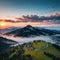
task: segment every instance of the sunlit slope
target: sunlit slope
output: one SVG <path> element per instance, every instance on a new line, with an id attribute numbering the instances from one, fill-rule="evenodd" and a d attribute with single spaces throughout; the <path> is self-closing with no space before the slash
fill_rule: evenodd
<path id="1" fill-rule="evenodd" d="M 60 47 L 56 45 L 49 43 L 47 43 L 43 41 L 35 41 L 33 42 L 26 43 L 22 45 L 21 45 L 11 48 L 7 51 L 4 53 L 0 54 L 0 60 L 60 60 Z"/>

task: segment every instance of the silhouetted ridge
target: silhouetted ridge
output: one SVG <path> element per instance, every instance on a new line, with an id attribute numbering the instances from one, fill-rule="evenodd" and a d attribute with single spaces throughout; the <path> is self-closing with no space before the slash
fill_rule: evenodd
<path id="1" fill-rule="evenodd" d="M 9 48 L 10 48 L 10 46 L 15 44 L 18 43 L 12 40 L 7 39 L 2 37 L 0 37 L 0 52 L 4 52 L 5 51 Z"/>
<path id="2" fill-rule="evenodd" d="M 1 37 L 0 38 L 0 42 L 6 43 L 9 44 L 14 44 L 18 42 L 12 40 Z"/>
<path id="3" fill-rule="evenodd" d="M 27 25 L 26 27 L 33 27 L 31 25 Z"/>

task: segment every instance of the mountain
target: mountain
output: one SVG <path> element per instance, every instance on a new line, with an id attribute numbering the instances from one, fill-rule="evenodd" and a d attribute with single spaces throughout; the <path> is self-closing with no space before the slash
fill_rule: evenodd
<path id="1" fill-rule="evenodd" d="M 51 30 L 42 28 L 40 29 L 34 27 L 30 25 L 27 25 L 27 26 L 20 29 L 17 29 L 8 33 L 5 34 L 7 35 L 11 35 L 14 34 L 12 35 L 16 36 L 26 37 L 33 36 L 45 35 L 49 35 L 60 34 L 60 32 L 55 30 Z"/>
<path id="2" fill-rule="evenodd" d="M 10 46 L 15 44 L 18 43 L 12 40 L 6 39 L 7 38 L 0 37 L 0 52 L 4 51 L 10 47 Z"/>
<path id="3" fill-rule="evenodd" d="M 59 44 L 60 46 L 60 35 L 56 34 L 57 35 L 54 35 L 51 37 L 54 42 L 55 40 L 56 44 Z"/>
<path id="4" fill-rule="evenodd" d="M 19 28 L 17 27 L 11 27 L 4 29 L 0 29 L 0 34 L 2 34 L 13 31 Z"/>

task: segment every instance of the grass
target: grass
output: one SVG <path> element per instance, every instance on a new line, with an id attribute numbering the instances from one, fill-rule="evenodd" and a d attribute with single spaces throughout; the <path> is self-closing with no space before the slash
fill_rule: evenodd
<path id="1" fill-rule="evenodd" d="M 60 58 L 60 51 L 56 48 L 50 43 L 49 43 L 42 41 L 36 41 L 32 42 L 26 43 L 25 44 L 14 47 L 10 49 L 8 49 L 10 50 L 0 55 L 0 60 L 16 60 L 16 59 L 21 60 L 53 60 L 53 58 L 46 55 L 43 53 L 45 52 L 49 53 L 55 56 Z M 31 57 L 30 58 L 30 56 L 31 56 Z M 5 59 L 3 59 L 3 58 L 4 58 Z M 32 58 L 33 58 L 34 59 L 32 59 Z M 57 60 L 57 59 L 56 58 L 56 60 Z"/>
<path id="2" fill-rule="evenodd" d="M 58 57 L 60 57 L 60 51 L 59 51 L 53 47 L 52 44 L 41 41 L 40 42 L 33 42 L 33 43 L 31 43 L 32 47 L 35 48 L 35 49 L 32 50 L 26 47 L 24 47 L 24 50 L 25 50 L 25 54 L 29 54 L 35 57 L 36 60 L 52 60 L 53 59 L 44 55 L 44 51 L 48 52 Z M 48 44 L 48 47 L 46 47 L 47 45 Z M 34 50 L 37 49 L 37 51 Z M 46 47 L 46 48 L 45 47 Z"/>

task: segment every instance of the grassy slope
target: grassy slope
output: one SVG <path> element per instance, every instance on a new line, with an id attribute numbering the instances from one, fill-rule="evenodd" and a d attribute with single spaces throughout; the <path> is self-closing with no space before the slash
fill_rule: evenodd
<path id="1" fill-rule="evenodd" d="M 42 42 L 35 42 L 31 43 L 31 44 L 34 49 L 32 49 L 32 50 L 26 47 L 24 48 L 25 52 L 25 54 L 29 54 L 35 57 L 36 59 L 37 60 L 52 60 L 52 58 L 45 56 L 44 53 L 45 51 L 50 53 L 54 55 L 55 56 L 60 57 L 60 51 L 59 51 L 55 48 L 54 48 L 52 44 L 41 41 Z M 47 45 L 48 45 L 48 46 L 47 47 Z"/>
<path id="2" fill-rule="evenodd" d="M 55 48 L 52 44 L 44 42 L 45 41 L 33 41 L 35 42 L 31 42 L 23 44 L 23 45 L 12 48 L 8 51 L 7 52 L 1 55 L 0 56 L 4 57 L 4 58 L 4 60 L 10 60 L 8 59 L 13 60 L 14 58 L 14 60 L 18 59 L 17 60 L 53 60 L 52 57 L 47 56 L 43 53 L 46 52 L 52 54 L 55 56 L 60 58 L 60 51 Z M 27 58 L 27 56 L 25 55 L 30 55 L 32 57 L 34 58 Z M 4 56 L 6 53 L 7 57 L 5 57 Z M 1 59 L 3 60 L 1 57 L 0 58 Z M 23 59 L 23 58 L 24 58 L 25 59 Z"/>

